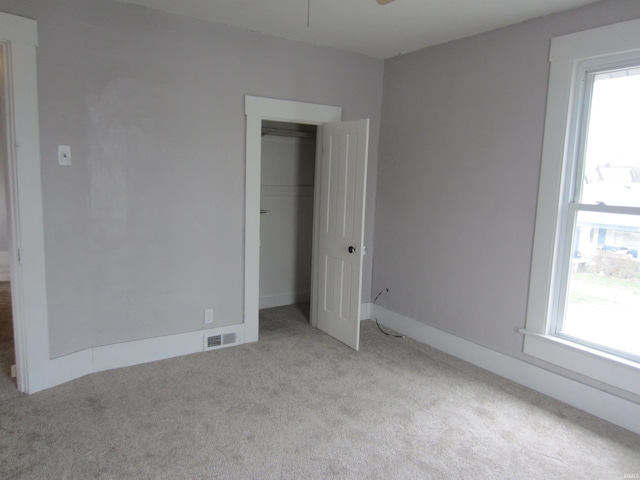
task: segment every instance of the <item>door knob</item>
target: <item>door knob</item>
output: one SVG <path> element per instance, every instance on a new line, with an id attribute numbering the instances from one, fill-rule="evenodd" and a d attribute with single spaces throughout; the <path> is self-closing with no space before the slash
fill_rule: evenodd
<path id="1" fill-rule="evenodd" d="M 351 246 L 348 247 L 348 252 L 351 253 L 353 253 L 357 251 L 357 247 Z"/>

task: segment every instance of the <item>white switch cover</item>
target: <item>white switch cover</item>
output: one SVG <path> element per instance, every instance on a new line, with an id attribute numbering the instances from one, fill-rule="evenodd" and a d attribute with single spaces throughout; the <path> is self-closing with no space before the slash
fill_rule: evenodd
<path id="1" fill-rule="evenodd" d="M 205 309 L 204 314 L 204 322 L 205 324 L 209 324 L 213 323 L 213 309 Z"/>
<path id="2" fill-rule="evenodd" d="M 58 161 L 59 165 L 67 166 L 71 165 L 70 146 L 66 145 L 59 145 L 58 148 Z"/>

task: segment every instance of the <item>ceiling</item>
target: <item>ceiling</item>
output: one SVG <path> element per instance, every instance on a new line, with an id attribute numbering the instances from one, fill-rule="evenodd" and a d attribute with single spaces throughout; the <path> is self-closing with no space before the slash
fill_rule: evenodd
<path id="1" fill-rule="evenodd" d="M 267 34 L 360 53 L 379 58 L 386 58 L 516 23 L 533 18 L 596 2 L 598 0 L 397 0 L 385 6 L 378 5 L 375 0 L 118 0 L 123 2 L 141 5 L 169 12 Z"/>

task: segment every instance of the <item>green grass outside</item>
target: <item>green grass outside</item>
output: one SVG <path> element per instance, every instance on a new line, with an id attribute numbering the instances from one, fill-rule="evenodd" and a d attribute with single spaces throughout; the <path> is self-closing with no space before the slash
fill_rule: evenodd
<path id="1" fill-rule="evenodd" d="M 573 273 L 572 277 L 572 281 L 575 280 L 586 283 L 605 287 L 640 292 L 640 278 L 637 277 L 629 279 L 618 278 L 611 276 L 598 275 L 589 273 Z"/>
<path id="2" fill-rule="evenodd" d="M 606 276 L 587 273 L 573 273 L 571 281 L 569 301 L 572 303 L 600 305 L 620 305 L 620 301 L 616 299 L 622 291 L 628 294 L 640 295 L 640 278 L 623 279 L 611 276 Z M 597 293 L 593 292 L 593 287 L 598 287 Z"/>
<path id="3" fill-rule="evenodd" d="M 615 305 L 618 303 L 603 297 L 598 297 L 593 295 L 585 294 L 573 290 L 570 292 L 569 301 L 572 303 L 599 304 L 597 305 Z"/>

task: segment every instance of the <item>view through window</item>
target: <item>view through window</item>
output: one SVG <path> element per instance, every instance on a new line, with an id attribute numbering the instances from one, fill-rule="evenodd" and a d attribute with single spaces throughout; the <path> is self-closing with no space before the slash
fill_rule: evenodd
<path id="1" fill-rule="evenodd" d="M 567 219 L 573 232 L 564 311 L 556 325 L 556 333 L 637 361 L 640 357 L 640 72 L 640 65 L 599 72 L 587 73 L 581 145 L 578 149 L 578 161 L 574 171 L 573 200 L 568 207 Z"/>

